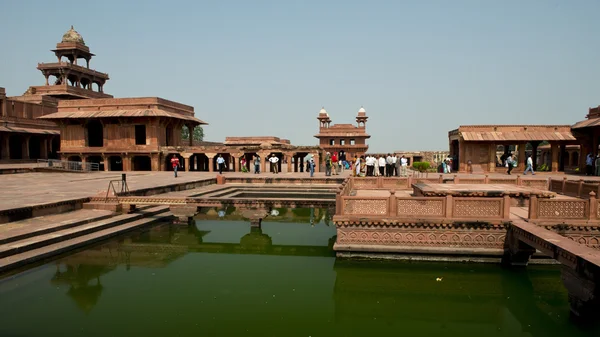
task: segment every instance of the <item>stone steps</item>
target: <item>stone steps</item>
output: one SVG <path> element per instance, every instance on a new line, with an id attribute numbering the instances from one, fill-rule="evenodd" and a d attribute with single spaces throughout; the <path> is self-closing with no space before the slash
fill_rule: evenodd
<path id="1" fill-rule="evenodd" d="M 36 236 L 50 233 L 78 226 L 92 222 L 99 221 L 112 217 L 114 213 L 108 211 L 94 210 L 79 210 L 60 214 L 33 218 L 9 223 L 4 225 L 0 225 L 0 245 L 29 238 Z"/>
<path id="2" fill-rule="evenodd" d="M 142 210 L 137 213 L 120 215 L 110 218 L 52 232 L 0 245 L 0 273 L 15 268 L 71 250 L 111 237 L 118 235 L 126 231 L 150 224 L 171 217 L 168 206 L 158 206 Z"/>

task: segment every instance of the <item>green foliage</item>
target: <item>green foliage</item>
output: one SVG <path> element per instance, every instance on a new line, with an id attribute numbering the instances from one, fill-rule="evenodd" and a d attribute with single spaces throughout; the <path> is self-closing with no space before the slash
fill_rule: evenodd
<path id="1" fill-rule="evenodd" d="M 428 162 L 414 162 L 412 166 L 414 170 L 416 170 L 420 172 L 423 172 L 427 171 L 430 167 L 430 163 Z"/>
<path id="2" fill-rule="evenodd" d="M 540 164 L 542 165 L 538 165 L 537 170 L 538 171 L 549 171 L 549 168 L 547 164 Z"/>
<path id="3" fill-rule="evenodd" d="M 201 126 L 197 126 L 194 128 L 193 135 L 193 140 L 198 142 L 203 141 L 204 135 L 203 129 Z M 189 138 L 189 130 L 187 126 L 182 127 L 182 139 L 184 140 L 188 140 Z"/>

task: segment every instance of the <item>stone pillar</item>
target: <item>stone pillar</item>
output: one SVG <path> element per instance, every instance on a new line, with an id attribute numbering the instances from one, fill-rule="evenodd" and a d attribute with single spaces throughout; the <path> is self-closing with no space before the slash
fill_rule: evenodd
<path id="1" fill-rule="evenodd" d="M 518 145 L 518 164 L 516 169 L 521 172 L 523 172 L 525 169 L 526 153 L 526 143 L 521 143 L 519 144 Z"/>
<path id="2" fill-rule="evenodd" d="M 466 161 L 467 163 L 467 161 L 465 157 L 466 152 L 464 146 L 465 148 L 465 145 L 463 141 L 459 140 L 459 155 L 458 153 L 459 161 L 458 159 L 459 165 L 458 172 L 465 173 L 466 173 L 467 169 Z M 412 164 L 412 160 L 411 163 L 409 164 Z"/>
<path id="3" fill-rule="evenodd" d="M 506 265 L 522 267 L 527 266 L 530 256 L 534 254 L 536 250 L 532 247 L 525 243 L 519 240 L 515 234 L 511 226 L 508 227 L 504 246 L 504 254 L 502 258 L 502 264 Z"/>
<path id="4" fill-rule="evenodd" d="M 560 152 L 559 159 L 559 166 L 558 170 L 564 172 L 566 164 L 565 161 L 566 145 L 564 144 L 560 144 L 560 149 L 559 154 Z M 569 160 L 568 156 L 567 158 L 567 162 Z"/>
<path id="5" fill-rule="evenodd" d="M 558 164 L 559 166 L 558 159 L 559 153 L 558 144 L 554 143 L 551 143 L 551 156 L 552 160 L 551 167 L 551 172 L 558 172 Z"/>
<path id="6" fill-rule="evenodd" d="M 208 159 L 208 172 L 214 172 L 214 158 L 215 154 L 211 153 L 206 153 L 206 155 Z"/>
<path id="7" fill-rule="evenodd" d="M 320 172 L 320 157 L 318 153 L 313 156 L 313 157 L 315 164 L 315 173 Z"/>
<path id="8" fill-rule="evenodd" d="M 0 159 L 5 160 L 11 159 L 10 158 L 10 157 L 9 136 L 10 135 L 6 133 L 4 134 L 0 134 L 0 142 L 1 149 L 0 151 L 1 155 Z"/>
<path id="9" fill-rule="evenodd" d="M 123 171 L 132 171 L 132 160 L 131 155 L 127 154 L 122 155 Z"/>
<path id="10" fill-rule="evenodd" d="M 285 156 L 287 163 L 287 172 L 293 172 L 292 167 L 293 169 L 292 159 L 292 155 L 288 154 L 285 155 Z"/>
<path id="11" fill-rule="evenodd" d="M 48 144 L 48 140 L 47 138 L 43 138 L 45 139 L 41 140 L 40 151 L 40 158 L 43 159 L 48 159 L 48 147 L 47 142 Z"/>
<path id="12" fill-rule="evenodd" d="M 160 158 L 160 154 L 156 153 L 152 154 L 151 155 L 151 170 L 154 171 L 161 171 L 163 170 L 163 166 L 161 164 Z"/>
<path id="13" fill-rule="evenodd" d="M 22 159 L 30 159 L 29 148 L 30 136 L 26 135 L 28 136 L 23 136 L 22 151 Z"/>
<path id="14" fill-rule="evenodd" d="M 535 142 L 531 142 L 532 146 L 532 156 L 533 166 L 534 170 L 537 170 L 537 157 L 538 147 L 540 143 L 541 142 L 536 141 Z"/>
<path id="15" fill-rule="evenodd" d="M 109 164 L 110 166 L 109 156 L 105 155 L 102 155 L 102 157 L 104 165 L 104 171 L 109 171 L 110 169 Z M 153 171 L 154 169 L 154 161 L 152 162 L 153 166 Z"/>
<path id="16" fill-rule="evenodd" d="M 489 146 L 489 157 L 488 170 L 491 174 L 492 173 L 496 171 L 496 147 L 497 149 L 496 143 L 491 143 Z"/>

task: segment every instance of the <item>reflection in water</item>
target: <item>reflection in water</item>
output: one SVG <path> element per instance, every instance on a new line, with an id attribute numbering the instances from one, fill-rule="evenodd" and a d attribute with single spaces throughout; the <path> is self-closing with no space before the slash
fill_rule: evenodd
<path id="1" fill-rule="evenodd" d="M 223 210 L 226 221 L 220 220 L 218 210 L 208 210 L 192 225 L 163 225 L 64 257 L 48 265 L 0 282 L 0 317 L 4 318 L 0 331 L 0 336 L 170 336 L 382 336 L 395 335 L 460 337 L 471 336 L 599 336 L 598 327 L 582 328 L 570 322 L 566 291 L 561 285 L 559 268 L 555 266 L 537 266 L 518 272 L 503 269 L 494 265 L 336 260 L 332 250 L 335 239 L 335 228 L 325 225 L 329 216 L 326 210 L 278 210 L 279 214 L 266 219 L 261 228 L 253 228 L 234 210 Z M 48 324 L 26 324 L 32 321 Z"/>

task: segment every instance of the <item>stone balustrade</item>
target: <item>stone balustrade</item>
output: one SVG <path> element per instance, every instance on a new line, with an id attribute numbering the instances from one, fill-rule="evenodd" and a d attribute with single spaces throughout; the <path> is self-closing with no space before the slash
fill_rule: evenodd
<path id="1" fill-rule="evenodd" d="M 600 218 L 600 205 L 598 200 L 594 191 L 589 191 L 587 199 L 541 199 L 531 195 L 529 207 L 529 219 L 541 221 L 570 221 L 598 221 Z M 583 188 L 579 185 L 579 191 Z"/>
<path id="2" fill-rule="evenodd" d="M 549 190 L 549 179 L 545 178 L 541 179 L 537 178 L 523 178 L 520 176 L 503 178 L 497 177 L 490 177 L 486 175 L 482 177 L 460 177 L 455 175 L 451 178 L 446 178 L 442 175 L 435 177 L 362 177 L 361 178 L 353 177 L 350 178 L 353 182 L 354 189 L 410 189 L 413 183 L 423 183 L 438 184 L 442 183 L 451 184 L 504 184 L 522 186 L 526 186 L 542 190 Z"/>
<path id="3" fill-rule="evenodd" d="M 510 197 L 507 195 L 503 197 L 454 197 L 450 195 L 443 197 L 399 197 L 395 195 L 395 191 L 391 190 L 389 197 L 368 197 L 340 195 L 336 215 L 343 217 L 378 217 L 412 219 L 443 219 L 452 220 L 457 219 L 478 221 L 501 220 L 508 221 L 510 213 Z"/>
<path id="4" fill-rule="evenodd" d="M 586 181 L 582 179 L 578 180 L 569 180 L 568 181 L 566 177 L 562 179 L 551 179 L 549 185 L 550 190 L 554 192 L 569 196 L 580 198 L 589 198 L 590 192 L 594 191 L 595 195 L 599 195 L 600 191 L 600 182 L 592 182 Z"/>

